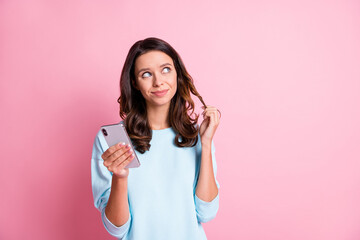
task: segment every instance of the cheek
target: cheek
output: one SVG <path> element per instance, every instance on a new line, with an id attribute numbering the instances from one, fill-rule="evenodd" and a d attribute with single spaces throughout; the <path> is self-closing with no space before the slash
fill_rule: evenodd
<path id="1" fill-rule="evenodd" d="M 149 88 L 149 82 L 147 81 L 137 81 L 137 85 L 139 90 L 142 92 L 146 92 Z"/>
<path id="2" fill-rule="evenodd" d="M 177 88 L 177 80 L 176 78 L 173 84 L 173 87 L 176 92 Z"/>
<path id="3" fill-rule="evenodd" d="M 177 75 L 175 74 L 176 75 L 172 76 L 171 81 L 171 85 L 174 86 L 172 87 L 176 89 L 177 85 Z"/>

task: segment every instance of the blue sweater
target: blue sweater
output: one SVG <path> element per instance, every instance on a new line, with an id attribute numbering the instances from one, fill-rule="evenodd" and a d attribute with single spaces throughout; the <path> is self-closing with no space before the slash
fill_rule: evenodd
<path id="1" fill-rule="evenodd" d="M 109 147 L 100 131 L 98 132 L 93 145 L 91 164 L 92 187 L 95 207 L 101 212 L 102 221 L 106 229 L 111 235 L 124 240 L 132 239 L 139 240 L 192 240 L 207 239 L 201 223 L 210 221 L 216 216 L 219 206 L 219 194 L 210 202 L 203 201 L 196 196 L 195 191 L 199 174 L 201 159 L 201 145 L 200 136 L 196 146 L 181 148 L 175 145 L 174 140 L 176 133 L 172 128 L 152 131 L 151 149 L 143 154 L 136 152 L 141 164 L 139 168 L 130 168 L 128 179 L 128 198 L 130 214 L 128 220 L 124 225 L 117 227 L 108 220 L 105 214 L 105 208 L 108 201 L 111 188 L 112 173 L 103 165 L 102 153 Z M 217 169 L 214 144 L 212 141 L 212 158 L 215 180 Z M 221 187 L 216 179 L 217 188 Z"/>

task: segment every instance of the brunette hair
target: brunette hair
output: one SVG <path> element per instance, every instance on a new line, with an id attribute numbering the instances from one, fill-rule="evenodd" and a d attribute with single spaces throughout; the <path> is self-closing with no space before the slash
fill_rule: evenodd
<path id="1" fill-rule="evenodd" d="M 150 149 L 150 141 L 152 137 L 152 132 L 147 117 L 146 102 L 140 91 L 136 89 L 133 85 L 135 81 L 135 61 L 141 55 L 149 51 L 156 50 L 163 52 L 172 58 L 177 75 L 177 90 L 174 96 L 171 100 L 169 112 L 169 122 L 171 127 L 175 130 L 176 134 L 174 142 L 179 147 L 186 147 L 195 146 L 198 140 L 199 128 L 197 124 L 199 115 L 194 112 L 194 103 L 190 95 L 190 92 L 204 102 L 194 86 L 192 77 L 188 73 L 182 60 L 179 55 L 172 46 L 163 40 L 152 37 L 137 41 L 130 49 L 127 56 L 121 73 L 120 82 L 120 96 L 117 101 L 120 105 L 120 117 L 124 120 L 127 132 L 136 150 L 142 153 Z"/>

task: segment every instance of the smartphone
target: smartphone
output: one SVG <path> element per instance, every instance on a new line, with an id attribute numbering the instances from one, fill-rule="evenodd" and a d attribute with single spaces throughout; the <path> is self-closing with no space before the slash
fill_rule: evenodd
<path id="1" fill-rule="evenodd" d="M 126 131 L 126 129 L 122 121 L 121 123 L 101 126 L 101 131 L 109 147 L 119 143 L 120 142 L 124 142 L 125 144 L 129 144 L 134 154 L 134 159 L 124 168 L 135 168 L 140 166 L 140 162 L 135 152 L 135 150 L 129 137 Z"/>

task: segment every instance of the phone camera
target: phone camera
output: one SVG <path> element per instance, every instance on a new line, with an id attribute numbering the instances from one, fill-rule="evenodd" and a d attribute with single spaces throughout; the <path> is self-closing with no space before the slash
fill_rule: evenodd
<path id="1" fill-rule="evenodd" d="M 107 129 L 102 129 L 102 131 L 104 135 L 104 136 L 108 136 L 108 134 L 106 130 Z"/>

